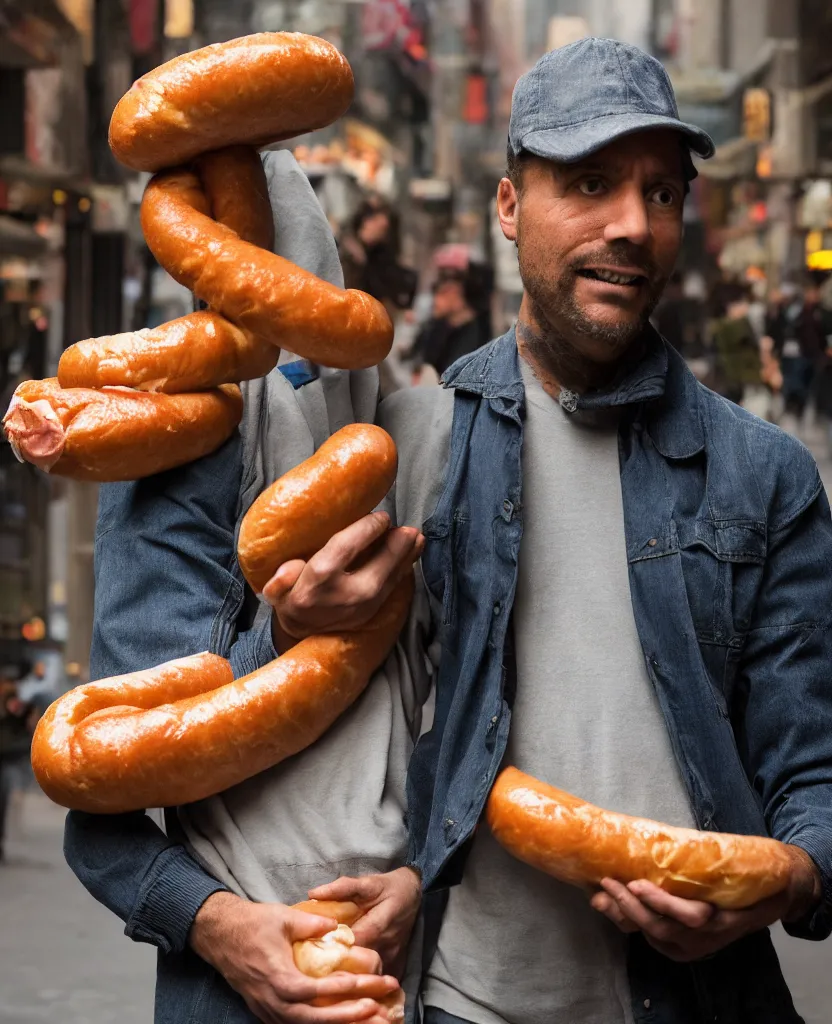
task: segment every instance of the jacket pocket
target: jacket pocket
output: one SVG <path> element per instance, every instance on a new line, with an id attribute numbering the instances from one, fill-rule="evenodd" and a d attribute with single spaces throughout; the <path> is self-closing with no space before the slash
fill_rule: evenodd
<path id="1" fill-rule="evenodd" d="M 688 537 L 680 537 L 683 571 L 689 604 L 701 651 L 721 712 L 728 716 L 738 656 L 750 627 L 767 555 L 767 541 L 764 524 L 752 522 L 697 520 Z"/>

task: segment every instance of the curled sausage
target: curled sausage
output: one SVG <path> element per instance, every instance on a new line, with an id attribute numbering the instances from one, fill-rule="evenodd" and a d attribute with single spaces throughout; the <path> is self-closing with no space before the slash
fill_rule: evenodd
<path id="1" fill-rule="evenodd" d="M 500 774 L 489 797 L 486 814 L 488 823 L 497 841 L 518 859 L 562 881 L 576 885 L 598 885 L 605 876 L 626 883 L 640 879 L 648 880 L 674 896 L 705 901 L 729 910 L 747 907 L 786 889 L 793 864 L 785 845 L 769 838 L 684 829 L 604 810 L 537 780 L 511 766 Z"/>
<path id="2" fill-rule="evenodd" d="M 183 164 L 204 152 L 240 143 L 258 147 L 326 126 L 344 114 L 352 101 L 354 82 L 349 64 L 336 47 L 322 39 L 298 33 L 275 32 L 255 34 L 208 46 L 176 58 L 148 72 L 134 84 L 116 106 L 110 123 L 109 144 L 118 161 L 133 170 L 148 171 Z"/>
<path id="3" fill-rule="evenodd" d="M 173 394 L 210 389 L 225 383 L 236 383 L 265 375 L 276 365 L 279 355 L 278 348 L 241 330 L 219 315 L 207 310 L 190 314 L 156 327 L 80 341 L 65 350 L 58 364 L 58 381 L 63 388 L 125 386 L 140 390 Z"/>
<path id="4" fill-rule="evenodd" d="M 242 398 L 239 388 L 230 383 L 209 391 L 173 395 L 144 393 L 125 389 L 61 388 L 57 378 L 25 381 L 16 390 L 3 421 L 6 436 L 18 457 L 54 474 L 86 481 L 113 481 L 134 480 L 191 462 L 213 451 L 229 437 L 242 417 Z"/>
<path id="5" fill-rule="evenodd" d="M 258 496 L 243 519 L 238 538 L 238 560 L 244 575 L 252 588 L 259 593 L 278 566 L 293 559 L 306 558 L 321 548 L 334 533 L 343 529 L 377 506 L 392 486 L 397 468 L 397 456 L 394 442 L 383 429 L 369 424 L 352 424 L 342 428 L 325 441 L 313 456 L 285 474 Z"/>
<path id="6" fill-rule="evenodd" d="M 237 233 L 209 216 L 210 205 L 199 176 L 191 170 L 179 169 L 157 174 L 147 186 L 141 206 L 141 222 L 146 242 L 158 261 L 172 277 L 240 327 L 278 347 L 282 346 L 318 364 L 346 369 L 366 368 L 381 362 L 389 352 L 393 337 L 392 324 L 383 304 L 362 291 L 340 289 L 281 257 L 242 240 Z"/>

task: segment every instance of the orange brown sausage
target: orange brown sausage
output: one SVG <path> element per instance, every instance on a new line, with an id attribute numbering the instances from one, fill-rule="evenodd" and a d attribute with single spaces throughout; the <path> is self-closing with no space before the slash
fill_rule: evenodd
<path id="1" fill-rule="evenodd" d="M 369 424 L 351 424 L 334 433 L 310 459 L 282 476 L 255 500 L 241 525 L 238 540 L 238 560 L 244 575 L 252 588 L 259 593 L 279 565 L 297 558 L 306 559 L 321 548 L 333 533 L 343 529 L 377 506 L 391 488 L 396 475 L 397 457 L 394 441 L 383 429 Z"/>
<path id="2" fill-rule="evenodd" d="M 769 838 L 684 829 L 604 810 L 537 780 L 511 766 L 500 774 L 490 794 L 486 812 L 487 822 L 497 841 L 518 859 L 565 882 L 577 885 L 598 885 L 606 876 L 625 883 L 640 879 L 649 880 L 672 895 L 705 901 L 729 910 L 747 907 L 786 889 L 793 862 L 785 845 Z"/>
<path id="3" fill-rule="evenodd" d="M 335 46 L 319 38 L 298 33 L 277 32 L 256 34 L 208 46 L 176 58 L 152 70 L 137 81 L 116 106 L 110 123 L 109 144 L 120 163 L 134 170 L 149 171 L 186 163 L 203 153 L 229 145 L 244 144 L 257 148 L 323 127 L 343 116 L 352 101 L 354 85 L 351 67 Z"/>
<path id="4" fill-rule="evenodd" d="M 238 328 L 214 312 L 202 311 L 189 314 L 157 327 L 80 341 L 66 349 L 60 358 L 57 377 L 62 388 L 125 386 L 144 391 L 163 392 L 172 394 L 210 389 L 224 383 L 236 383 L 265 375 L 276 365 L 280 349 Z"/>
<path id="5" fill-rule="evenodd" d="M 169 395 L 118 389 L 62 388 L 56 378 L 23 382 L 16 390 L 3 421 L 6 435 L 18 456 L 51 473 L 83 481 L 128 481 L 182 465 L 212 452 L 230 436 L 242 417 L 242 398 L 238 387 L 230 383 L 208 391 Z"/>
<path id="6" fill-rule="evenodd" d="M 273 253 L 274 227 L 266 179 L 257 148 L 329 124 L 348 109 L 354 82 L 348 63 L 335 47 L 321 39 L 297 33 L 261 33 L 205 47 L 173 59 L 137 81 L 116 107 L 110 125 L 110 145 L 117 158 L 128 167 L 158 172 L 145 190 L 141 214 L 146 241 L 163 268 L 205 302 L 210 309 L 153 329 L 82 341 L 64 352 L 57 375 L 64 394 L 59 394 L 54 381 L 29 382 L 15 397 L 3 423 L 17 455 L 39 467 L 74 479 L 104 482 L 138 478 L 189 462 L 219 447 L 240 419 L 233 396 L 221 388 L 268 374 L 275 366 L 282 346 L 318 364 L 347 369 L 369 368 L 383 360 L 392 346 L 393 328 L 383 304 L 362 292 L 338 288 Z M 101 390 L 110 387 L 167 393 L 171 398 L 114 398 Z M 78 389 L 97 389 L 98 399 Z"/>
<path id="7" fill-rule="evenodd" d="M 141 208 L 141 221 L 145 239 L 154 256 L 173 278 L 234 323 L 279 346 L 284 346 L 316 363 L 348 369 L 366 368 L 382 361 L 389 352 L 392 341 L 392 324 L 382 303 L 363 292 L 338 288 L 281 257 L 254 246 L 208 215 L 209 204 L 197 173 L 179 169 L 157 174 L 147 186 Z"/>
<path id="8" fill-rule="evenodd" d="M 316 741 L 359 696 L 392 647 L 407 615 L 413 590 L 413 575 L 409 572 L 374 618 L 359 630 L 308 637 L 275 660 L 243 678 L 232 681 L 226 662 L 208 654 L 76 688 L 53 704 L 40 721 L 33 739 L 33 764 L 39 783 L 53 801 L 76 810 L 103 813 L 185 804 L 219 793 L 303 750 Z M 320 472 L 331 457 L 323 450 L 280 479 L 269 492 L 283 493 L 279 510 L 271 500 L 251 506 L 241 525 L 241 551 L 247 538 L 259 537 L 257 569 L 267 579 L 285 559 L 291 532 L 296 546 L 305 551 L 307 515 L 314 544 L 323 544 L 348 521 L 370 512 L 391 485 L 396 463 L 395 445 L 384 431 L 366 424 L 345 428 L 351 439 L 352 474 L 335 479 L 348 492 L 344 502 L 330 495 L 331 476 Z M 251 572 L 252 561 L 240 558 L 244 570 Z M 337 453 L 336 435 L 327 444 Z"/>

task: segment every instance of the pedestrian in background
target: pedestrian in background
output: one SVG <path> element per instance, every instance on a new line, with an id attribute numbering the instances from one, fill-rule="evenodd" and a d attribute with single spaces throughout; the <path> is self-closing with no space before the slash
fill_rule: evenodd
<path id="1" fill-rule="evenodd" d="M 377 199 L 370 199 L 361 204 L 353 217 L 350 229 L 341 236 L 339 254 L 343 270 L 345 287 L 364 291 L 383 303 L 393 318 L 400 311 L 407 309 L 412 305 L 417 283 L 416 272 L 400 264 L 398 217 L 389 205 Z"/>
<path id="2" fill-rule="evenodd" d="M 32 735 L 42 710 L 35 701 L 27 702 L 21 698 L 15 683 L 7 679 L 0 679 L 0 863 L 4 859 L 7 828 L 13 805 L 21 800 L 27 785 L 30 772 L 29 764 Z"/>
<path id="3" fill-rule="evenodd" d="M 362 203 L 353 217 L 349 230 L 342 235 L 339 244 L 339 255 L 343 271 L 345 287 L 364 291 L 383 303 L 396 329 L 402 316 L 413 304 L 418 282 L 418 273 L 400 263 L 400 253 L 398 216 L 390 206 L 377 198 L 371 198 Z M 399 352 L 395 349 L 379 367 L 380 387 L 382 395 L 390 394 L 406 383 L 401 377 Z"/>
<path id="4" fill-rule="evenodd" d="M 439 377 L 460 357 L 474 351 L 490 340 L 490 332 L 481 312 L 482 303 L 477 280 L 467 271 L 442 271 L 434 286 L 432 316 L 418 333 L 410 354 L 414 361 L 414 383 L 421 382 L 424 365 L 431 367 Z"/>
<path id="5" fill-rule="evenodd" d="M 717 322 L 714 333 L 717 391 L 732 402 L 742 405 L 749 389 L 761 387 L 761 364 L 759 342 L 748 315 L 750 298 L 750 290 L 747 285 L 737 282 L 725 288 L 723 297 L 726 306 L 724 316 Z"/>
<path id="6" fill-rule="evenodd" d="M 812 391 L 815 378 L 822 366 L 827 346 L 826 336 L 829 332 L 829 314 L 820 303 L 820 290 L 818 282 L 809 276 L 804 283 L 802 297 L 788 307 L 785 314 L 784 335 L 781 363 L 785 412 L 796 418 L 798 425 L 802 422 Z"/>

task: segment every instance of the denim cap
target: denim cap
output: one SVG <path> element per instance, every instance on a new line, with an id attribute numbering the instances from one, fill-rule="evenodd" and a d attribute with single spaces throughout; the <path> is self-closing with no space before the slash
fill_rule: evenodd
<path id="1" fill-rule="evenodd" d="M 576 163 L 621 137 L 646 130 L 671 129 L 679 132 L 683 139 L 687 177 L 697 175 L 689 156 L 689 149 L 705 159 L 714 155 L 714 144 L 706 132 L 679 119 L 673 88 L 663 65 L 656 59 L 636 47 L 615 39 L 585 38 L 547 53 L 514 86 L 509 129 L 509 144 L 515 156 L 524 151 L 561 163 Z"/>

